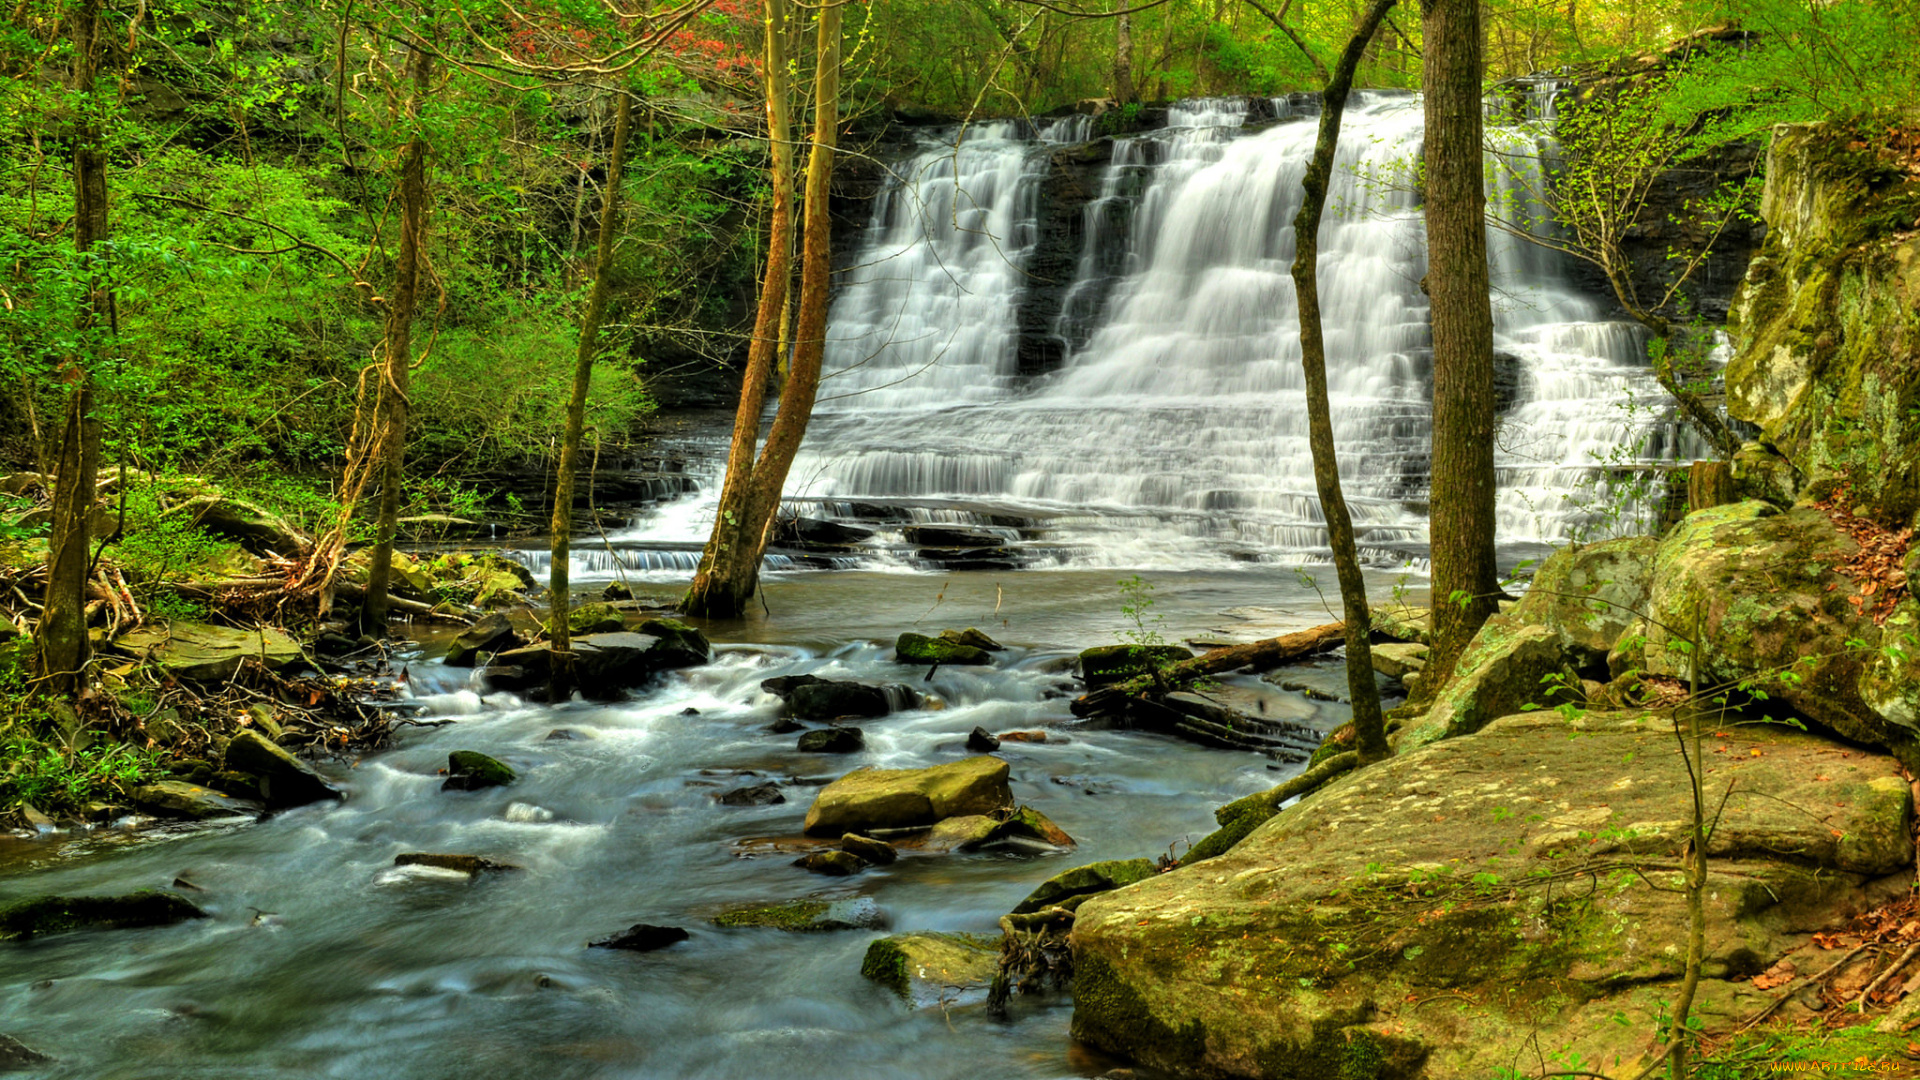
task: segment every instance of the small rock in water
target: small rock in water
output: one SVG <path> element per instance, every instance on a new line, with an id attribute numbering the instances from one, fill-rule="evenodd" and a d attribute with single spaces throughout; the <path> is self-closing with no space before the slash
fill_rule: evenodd
<path id="1" fill-rule="evenodd" d="M 938 635 L 939 639 L 956 645 L 992 652 L 1003 651 L 1004 647 L 978 629 L 970 627 L 964 630 L 945 629 Z"/>
<path id="2" fill-rule="evenodd" d="M 851 753 L 864 749 L 864 735 L 860 729 L 845 727 L 830 727 L 825 729 L 805 732 L 799 739 L 798 749 L 805 752 L 832 753 Z"/>
<path id="3" fill-rule="evenodd" d="M 966 745 L 968 750 L 978 753 L 990 753 L 1000 748 L 1000 740 L 982 727 L 976 726 L 969 734 Z"/>
<path id="4" fill-rule="evenodd" d="M 573 729 L 557 728 L 548 732 L 545 737 L 545 741 L 575 741 L 582 738 L 581 734 Z"/>
<path id="5" fill-rule="evenodd" d="M 996 936 L 972 934 L 915 933 L 877 939 L 871 943 L 861 965 L 860 974 L 887 987 L 916 1007 L 927 1007 L 949 1001 L 955 991 L 983 993 L 996 976 L 1000 966 L 1000 939 Z"/>
<path id="6" fill-rule="evenodd" d="M 822 682 L 818 677 L 807 674 L 774 677 L 764 680 L 760 684 L 761 690 L 784 700 L 797 688 Z"/>
<path id="7" fill-rule="evenodd" d="M 602 591 L 602 598 L 607 601 L 628 600 L 634 599 L 632 591 L 625 583 L 615 581 L 608 584 Z"/>
<path id="8" fill-rule="evenodd" d="M 17 1071 L 31 1069 L 53 1062 L 53 1058 L 30 1048 L 12 1036 L 0 1034 L 0 1071 Z"/>
<path id="9" fill-rule="evenodd" d="M 840 846 L 843 851 L 875 865 L 886 865 L 895 862 L 898 856 L 896 848 L 886 842 L 849 832 L 840 839 Z"/>
<path id="10" fill-rule="evenodd" d="M 590 942 L 588 947 L 647 952 L 657 950 L 689 939 L 690 933 L 682 928 L 641 923 L 633 925 L 625 930 Z"/>
<path id="11" fill-rule="evenodd" d="M 858 856 L 843 850 L 817 852 L 807 855 L 795 861 L 793 865 L 804 868 L 811 872 L 832 876 L 851 876 L 867 866 L 867 862 Z"/>
<path id="12" fill-rule="evenodd" d="M 468 855 L 425 853 L 404 853 L 395 857 L 394 866 L 422 866 L 459 872 L 474 876 L 487 872 L 518 871 L 518 866 L 498 862 L 478 856 Z"/>
<path id="13" fill-rule="evenodd" d="M 693 707 L 686 707 L 681 711 L 679 715 L 684 716 L 691 716 L 700 715 L 700 710 Z"/>
<path id="14" fill-rule="evenodd" d="M 1001 733 L 998 737 L 999 741 L 1008 742 L 1031 743 L 1045 743 L 1049 741 L 1048 733 L 1040 730 L 1031 730 L 1029 731 L 1013 731 Z"/>
<path id="15" fill-rule="evenodd" d="M 731 928 L 764 927 L 793 932 L 813 932 L 885 928 L 887 918 L 870 897 L 854 897 L 835 901 L 811 899 L 789 901 L 784 903 L 736 908 L 721 913 L 712 920 L 716 926 Z"/>
<path id="16" fill-rule="evenodd" d="M 517 778 L 512 769 L 492 757 L 473 751 L 454 751 L 449 755 L 448 776 L 441 789 L 469 791 L 510 784 Z"/>
<path id="17" fill-rule="evenodd" d="M 766 730 L 773 734 L 787 734 L 806 729 L 804 725 L 790 717 L 781 717 L 773 722 Z"/>
<path id="18" fill-rule="evenodd" d="M 518 823 L 541 823 L 553 821 L 555 815 L 551 810 L 532 804 L 516 802 L 509 805 L 503 815 L 506 821 Z"/>
<path id="19" fill-rule="evenodd" d="M 730 806 L 760 806 L 780 804 L 786 801 L 776 784 L 772 782 L 764 783 L 737 788 L 717 796 L 717 800 L 720 804 Z"/>

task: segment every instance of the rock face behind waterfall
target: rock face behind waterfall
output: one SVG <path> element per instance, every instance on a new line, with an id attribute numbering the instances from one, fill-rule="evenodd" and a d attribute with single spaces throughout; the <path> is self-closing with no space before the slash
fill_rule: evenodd
<path id="1" fill-rule="evenodd" d="M 1074 927 L 1075 1037 L 1176 1075 L 1278 1078 L 1474 1078 L 1494 1075 L 1537 1030 L 1546 1054 L 1566 1048 L 1632 1076 L 1645 1061 L 1654 1014 L 1682 972 L 1688 915 L 1674 868 L 1690 795 L 1670 725 L 1637 713 L 1592 714 L 1578 723 L 1539 713 L 1502 719 L 1472 737 L 1444 740 L 1342 779 L 1268 821 L 1225 855 L 1086 900 Z M 1855 753 L 1787 728 L 1738 729 L 1718 781 L 1737 781 L 1711 849 L 1707 966 L 1699 1006 L 1708 1017 L 1748 1011 L 1765 998 L 1745 982 L 1819 927 L 1904 891 L 1911 877 L 1910 795 L 1895 760 Z"/>

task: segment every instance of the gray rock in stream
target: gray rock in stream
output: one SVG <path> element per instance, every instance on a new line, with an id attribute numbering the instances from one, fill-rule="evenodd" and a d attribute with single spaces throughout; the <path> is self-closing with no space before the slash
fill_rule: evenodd
<path id="1" fill-rule="evenodd" d="M 0 1071 L 21 1071 L 37 1069 L 54 1062 L 54 1058 L 34 1050 L 12 1036 L 0 1034 Z"/>

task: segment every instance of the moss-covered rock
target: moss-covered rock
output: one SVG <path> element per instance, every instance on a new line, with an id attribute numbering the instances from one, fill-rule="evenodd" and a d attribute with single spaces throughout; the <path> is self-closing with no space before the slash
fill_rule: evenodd
<path id="1" fill-rule="evenodd" d="M 1153 860 L 1138 858 L 1130 860 L 1110 860 L 1084 865 L 1058 874 L 1044 882 L 1012 909 L 1014 914 L 1032 913 L 1051 906 L 1076 906 L 1087 897 L 1120 888 L 1154 876 L 1156 869 Z"/>
<path id="2" fill-rule="evenodd" d="M 871 943 L 863 959 L 860 974 L 888 988 L 915 1007 L 927 1007 L 984 991 L 995 977 L 999 966 L 999 941 L 995 936 L 967 934 L 914 933 L 880 938 Z"/>
<path id="3" fill-rule="evenodd" d="M 1658 539 L 1638 535 L 1558 550 L 1540 565 L 1526 594 L 1508 615 L 1514 623 L 1542 625 L 1554 631 L 1578 667 L 1604 662 L 1608 653 L 1636 618 L 1645 615 Z"/>
<path id="4" fill-rule="evenodd" d="M 1822 499 L 1844 484 L 1851 502 L 1885 525 L 1898 528 L 1920 521 L 1920 350 L 1920 245 L 1911 227 L 1920 214 L 1920 183 L 1907 173 L 1898 153 L 1885 149 L 1882 134 L 1837 123 L 1778 127 L 1769 150 L 1761 211 L 1769 225 L 1767 240 L 1729 314 L 1728 330 L 1736 349 L 1725 370 L 1729 412 L 1760 427 L 1760 442 L 1789 462 L 1800 498 Z"/>
<path id="5" fill-rule="evenodd" d="M 992 663 L 992 655 L 984 649 L 911 632 L 901 633 L 896 642 L 896 661 L 916 665 L 988 665 Z"/>
<path id="6" fill-rule="evenodd" d="M 1552 705 L 1562 699 L 1548 696 L 1550 678 L 1574 679 L 1575 672 L 1560 633 L 1545 625 L 1517 623 L 1512 613 L 1490 617 L 1463 652 L 1450 679 L 1437 694 L 1427 715 L 1406 725 L 1392 737 L 1397 748 L 1404 751 L 1440 739 L 1472 734 L 1497 718 L 1521 711 L 1525 705 Z"/>
<path id="7" fill-rule="evenodd" d="M 326 800 L 338 800 L 344 797 L 342 791 L 312 768 L 257 732 L 244 729 L 232 736 L 224 753 L 224 762 L 228 771 L 247 774 L 258 778 L 260 796 L 270 808 L 281 809 Z"/>
<path id="8" fill-rule="evenodd" d="M 155 665 L 173 677 L 195 682 L 215 682 L 230 679 L 248 657 L 256 659 L 270 670 L 278 670 L 303 658 L 299 643 L 279 629 L 242 630 L 182 620 L 151 622 L 122 634 L 113 640 L 114 648 Z"/>
<path id="9" fill-rule="evenodd" d="M 208 820 L 239 817 L 260 817 L 266 809 L 262 803 L 234 796 L 218 790 L 181 780 L 167 780 L 135 787 L 128 794 L 135 806 L 150 813 L 193 820 Z"/>
<path id="10" fill-rule="evenodd" d="M 1637 985 L 1670 997 L 1683 971 L 1688 911 L 1674 880 L 1691 796 L 1670 723 L 1635 713 L 1591 714 L 1578 722 L 1534 712 L 1500 719 L 1473 736 L 1436 742 L 1345 776 L 1268 820 L 1222 856 L 1086 899 L 1074 922 L 1075 1036 L 1099 1048 L 1178 1075 L 1218 1077 L 1422 1076 L 1422 1080 L 1465 1080 L 1494 1074 L 1537 1034 L 1545 1054 L 1568 1050 L 1626 1076 L 1646 1064 L 1647 1032 L 1607 1022 L 1622 1007 L 1610 996 Z M 1730 793 L 1710 850 L 1705 999 L 1722 997 L 1822 926 L 1905 890 L 1911 875 L 1911 801 L 1898 764 L 1785 727 L 1733 728 L 1710 759 L 1709 790 Z"/>
<path id="11" fill-rule="evenodd" d="M 473 667 L 479 663 L 483 655 L 495 655 L 524 646 L 526 642 L 503 615 L 496 613 L 483 617 L 458 635 L 449 646 L 442 662 L 450 666 Z"/>
<path id="12" fill-rule="evenodd" d="M 119 896 L 47 896 L 17 902 L 0 909 L 0 941 L 12 941 L 81 929 L 112 929 L 167 925 L 208 916 L 199 907 L 175 894 L 154 890 L 142 890 Z"/>
<path id="13" fill-rule="evenodd" d="M 883 928 L 886 921 L 884 914 L 869 897 L 855 897 L 840 900 L 802 899 L 773 904 L 744 906 L 723 911 L 712 919 L 714 925 L 725 928 L 768 928 L 791 932 L 818 932 Z"/>
<path id="14" fill-rule="evenodd" d="M 868 768 L 853 771 L 823 788 L 806 816 L 805 831 L 808 835 L 837 837 L 849 832 L 867 832 L 873 829 L 930 825 L 948 817 L 991 813 L 1010 807 L 1013 802 L 1008 784 L 1009 768 L 1007 762 L 986 755 L 923 769 L 887 770 Z"/>
<path id="15" fill-rule="evenodd" d="M 812 721 L 828 721 L 844 717 L 863 718 L 877 718 L 886 716 L 893 710 L 887 690 L 879 686 L 849 681 L 817 680 L 794 687 L 785 700 L 789 712 L 798 719 Z"/>
<path id="16" fill-rule="evenodd" d="M 567 620 L 569 635 L 589 635 L 620 632 L 626 629 L 624 617 L 620 611 L 609 604 L 601 602 L 592 602 L 569 609 Z M 551 636 L 553 624 L 550 620 L 542 624 L 543 630 Z"/>
<path id="17" fill-rule="evenodd" d="M 465 750 L 450 752 L 448 760 L 448 775 L 442 786 L 442 790 L 459 790 L 468 791 L 512 784 L 517 778 L 514 770 L 498 760 L 478 752 Z"/>
<path id="18" fill-rule="evenodd" d="M 1155 671 L 1161 668 L 1194 657 L 1192 651 L 1182 646 L 1172 645 L 1113 645 L 1088 648 L 1079 654 L 1081 677 L 1090 691 Z"/>
<path id="19" fill-rule="evenodd" d="M 681 621 L 665 618 L 643 620 L 639 628 L 640 632 L 658 638 L 658 643 L 649 652 L 649 659 L 657 671 L 704 665 L 710 661 L 712 652 L 710 642 L 701 631 Z"/>
<path id="20" fill-rule="evenodd" d="M 1822 511 L 1807 506 L 1782 512 L 1763 502 L 1748 501 L 1695 512 L 1677 525 L 1659 545 L 1647 619 L 1635 647 L 1618 650 L 1612 661 L 1617 676 L 1629 668 L 1689 680 L 1697 666 L 1705 687 L 1745 683 L 1769 695 L 1763 709 L 1779 703 L 1854 740 L 1890 748 L 1919 766 L 1920 652 L 1906 638 L 1920 622 L 1912 600 L 1899 604 L 1883 626 L 1874 626 L 1857 583 L 1834 572 L 1859 546 Z"/>

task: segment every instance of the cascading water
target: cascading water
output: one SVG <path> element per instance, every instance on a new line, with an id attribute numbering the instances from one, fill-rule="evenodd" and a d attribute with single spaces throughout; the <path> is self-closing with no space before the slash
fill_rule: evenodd
<path id="1" fill-rule="evenodd" d="M 1033 269 L 1049 185 L 1091 133 L 1089 119 L 978 124 L 899 163 L 833 301 L 822 395 L 787 493 L 801 513 L 860 517 L 882 532 L 868 547 L 898 551 L 901 522 L 995 525 L 1024 564 L 1196 569 L 1249 561 L 1312 562 L 1324 558 L 1326 536 L 1311 476 L 1291 268 L 1300 184 L 1318 125 L 1304 117 L 1247 127 L 1248 99 L 1211 99 L 1173 106 L 1165 128 L 1115 140 L 1073 213 L 1078 239 L 1063 282 Z M 1320 272 L 1336 438 L 1363 557 L 1380 564 L 1424 563 L 1431 369 L 1423 226 L 1414 183 L 1424 126 L 1417 96 L 1361 92 L 1348 110 L 1322 234 Z M 1507 545 L 1539 546 L 1607 525 L 1592 507 L 1621 501 L 1598 465 L 1671 452 L 1680 445 L 1663 396 L 1645 368 L 1643 334 L 1568 283 L 1558 252 L 1490 228 L 1496 343 L 1504 385 L 1498 535 Z M 1536 197 L 1552 113 L 1551 88 L 1526 96 L 1509 125 L 1489 127 L 1496 202 Z M 1051 287 L 1059 292 L 1045 327 L 1060 362 L 1040 371 L 1022 359 L 1022 306 Z M 697 545 L 711 516 L 711 492 L 625 537 Z M 1278 101 L 1262 117 L 1294 111 Z"/>

